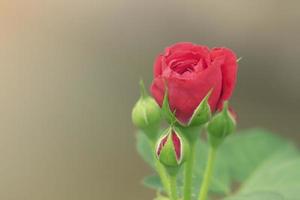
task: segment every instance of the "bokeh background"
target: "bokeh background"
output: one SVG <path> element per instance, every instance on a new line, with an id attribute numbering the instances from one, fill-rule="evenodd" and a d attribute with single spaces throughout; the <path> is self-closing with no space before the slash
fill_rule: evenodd
<path id="1" fill-rule="evenodd" d="M 210 46 L 228 46 L 243 58 L 240 63 L 238 84 L 231 103 L 239 115 L 239 128 L 263 127 L 300 143 L 299 123 L 300 95 L 299 89 L 300 79 L 300 25 L 300 1 L 264 0 L 193 0 L 180 1 L 174 0 L 153 1 L 135 0 L 39 0 L 0 0 L 0 7 L 0 199 L 11 200 L 131 200 L 150 199 L 154 196 L 154 192 L 144 188 L 140 183 L 141 178 L 151 171 L 138 156 L 135 150 L 135 130 L 130 120 L 131 109 L 138 97 L 138 80 L 142 77 L 149 86 L 152 76 L 152 64 L 155 57 L 166 46 L 179 41 L 189 41 Z"/>

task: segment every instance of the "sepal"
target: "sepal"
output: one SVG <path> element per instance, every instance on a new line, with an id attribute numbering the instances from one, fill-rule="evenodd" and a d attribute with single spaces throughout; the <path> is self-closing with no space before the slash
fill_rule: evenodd
<path id="1" fill-rule="evenodd" d="M 164 99 L 163 98 L 162 109 L 162 114 L 165 119 L 166 119 L 169 124 L 172 124 L 178 121 L 176 118 L 175 113 L 177 111 L 172 112 L 170 108 L 168 96 L 168 89 L 166 86 L 165 90 Z"/>
<path id="2" fill-rule="evenodd" d="M 210 120 L 212 114 L 210 106 L 208 102 L 208 101 L 213 89 L 211 89 L 203 99 L 195 110 L 193 114 L 188 123 L 188 126 L 198 126 L 202 125 L 206 123 Z"/>

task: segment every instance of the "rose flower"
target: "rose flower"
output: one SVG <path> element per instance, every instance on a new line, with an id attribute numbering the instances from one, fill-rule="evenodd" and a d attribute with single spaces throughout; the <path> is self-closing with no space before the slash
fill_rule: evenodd
<path id="1" fill-rule="evenodd" d="M 166 88 L 167 86 L 169 104 L 171 111 L 175 112 L 176 118 L 183 124 L 187 124 L 193 113 L 204 97 L 205 97 L 211 89 L 212 91 L 208 101 L 211 111 L 214 112 L 222 108 L 224 101 L 229 100 L 235 87 L 238 66 L 237 63 L 237 58 L 234 52 L 227 48 L 216 48 L 210 49 L 205 46 L 188 43 L 177 43 L 165 49 L 165 52 L 157 56 L 154 66 L 154 79 L 151 86 L 151 91 L 153 96 L 159 105 L 162 106 Z"/>

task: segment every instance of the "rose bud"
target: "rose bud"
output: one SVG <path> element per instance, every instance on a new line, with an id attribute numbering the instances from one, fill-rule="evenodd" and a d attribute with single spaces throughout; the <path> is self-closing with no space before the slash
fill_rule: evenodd
<path id="1" fill-rule="evenodd" d="M 234 116 L 234 115 L 229 109 L 227 100 L 224 104 L 222 111 L 216 114 L 208 124 L 207 126 L 208 138 L 210 144 L 214 147 L 218 147 L 224 140 L 227 136 L 234 132 L 234 131 L 236 127 L 236 122 Z"/>
<path id="2" fill-rule="evenodd" d="M 151 93 L 159 105 L 162 106 L 164 100 L 165 92 L 167 95 L 171 112 L 175 114 L 178 121 L 185 126 L 192 124 L 191 119 L 197 108 L 208 94 L 210 90 L 211 92 L 208 99 L 209 108 L 212 113 L 223 107 L 223 102 L 230 99 L 235 86 L 238 66 L 237 63 L 237 58 L 234 52 L 227 48 L 216 48 L 210 49 L 205 46 L 188 43 L 178 43 L 166 48 L 164 53 L 160 54 L 156 59 L 154 66 L 154 79 L 151 86 Z"/>
<path id="3" fill-rule="evenodd" d="M 153 131 L 154 128 L 159 126 L 161 118 L 161 110 L 157 103 L 156 102 L 152 97 L 148 95 L 145 89 L 143 82 L 141 80 L 140 85 L 141 91 L 141 95 L 139 99 L 135 105 L 132 111 L 132 120 L 134 125 L 141 129 Z"/>
<path id="4" fill-rule="evenodd" d="M 159 161 L 167 167 L 176 167 L 181 165 L 187 156 L 188 152 L 188 145 L 185 141 L 183 137 L 178 133 L 178 131 L 171 127 L 171 128 L 167 129 L 163 135 L 158 141 L 156 147 L 156 155 Z"/>

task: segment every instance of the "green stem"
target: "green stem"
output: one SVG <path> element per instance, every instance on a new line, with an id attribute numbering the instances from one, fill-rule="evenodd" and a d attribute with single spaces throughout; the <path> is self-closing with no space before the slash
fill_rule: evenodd
<path id="1" fill-rule="evenodd" d="M 170 188 L 170 179 L 164 166 L 157 160 L 155 156 L 156 156 L 155 153 L 154 153 L 155 165 L 156 171 L 158 174 L 162 183 L 164 189 L 167 195 L 169 196 L 171 195 Z M 151 138 L 149 138 L 150 145 L 151 145 L 153 150 L 155 149 L 155 139 Z"/>
<path id="2" fill-rule="evenodd" d="M 184 200 L 191 200 L 192 189 L 192 185 L 193 167 L 195 159 L 195 146 L 196 146 L 194 142 L 191 142 L 190 144 L 191 149 L 189 158 L 188 159 L 185 164 L 184 173 Z"/>
<path id="3" fill-rule="evenodd" d="M 166 170 L 164 166 L 156 159 L 155 164 L 156 170 L 160 178 L 165 191 L 166 191 L 167 195 L 170 196 L 171 196 L 170 185 L 168 174 L 167 175 Z"/>
<path id="4" fill-rule="evenodd" d="M 171 196 L 170 194 L 171 200 L 176 200 L 178 199 L 177 190 L 177 176 L 175 175 L 170 175 L 170 182 Z"/>
<path id="5" fill-rule="evenodd" d="M 199 196 L 199 200 L 206 200 L 207 198 L 208 191 L 212 175 L 214 163 L 216 156 L 216 148 L 210 147 L 208 157 L 208 159 L 205 171 L 203 180 L 201 186 L 201 188 Z"/>

